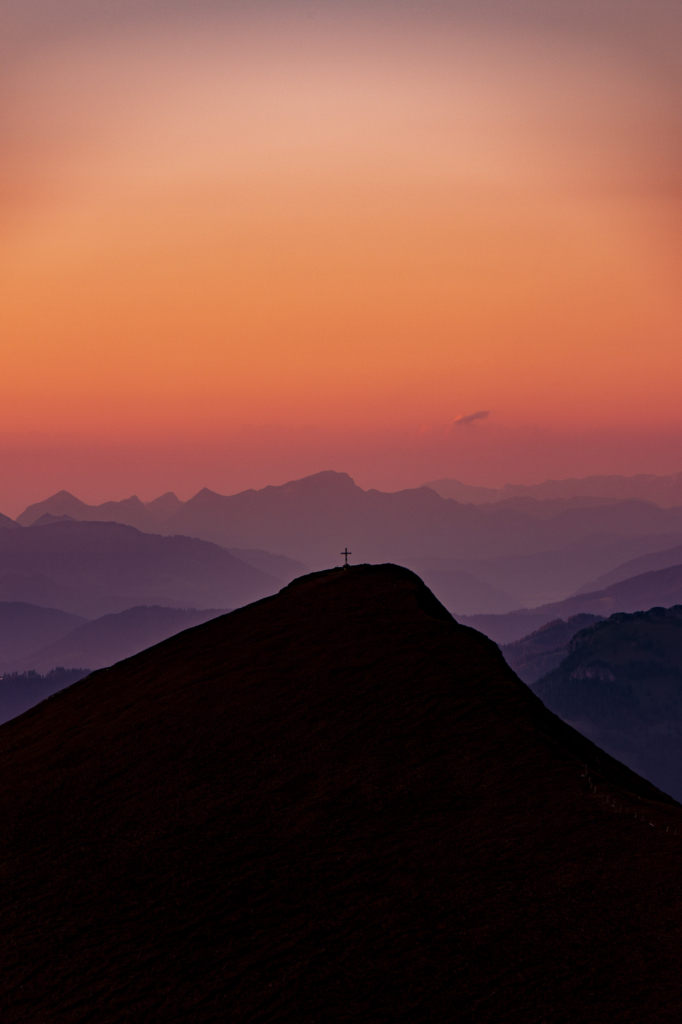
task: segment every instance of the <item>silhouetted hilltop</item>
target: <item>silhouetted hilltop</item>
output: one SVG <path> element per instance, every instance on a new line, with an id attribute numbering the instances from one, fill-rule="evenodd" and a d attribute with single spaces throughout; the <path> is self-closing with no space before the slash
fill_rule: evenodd
<path id="1" fill-rule="evenodd" d="M 569 643 L 567 655 L 556 668 L 537 682 L 533 689 L 551 710 L 570 721 L 611 753 L 676 797 L 682 800 L 682 609 L 682 605 L 668 609 L 656 608 L 632 614 L 618 614 L 577 633 Z"/>
<path id="2" fill-rule="evenodd" d="M 566 656 L 570 642 L 576 634 L 602 618 L 597 616 L 586 614 L 577 614 L 566 621 L 559 619 L 553 620 L 524 638 L 500 647 L 506 662 L 524 682 L 530 685 L 559 665 Z"/>
<path id="3" fill-rule="evenodd" d="M 52 642 L 42 642 L 15 659 L 13 664 L 7 666 L 9 670 L 22 671 L 32 668 L 41 674 L 59 666 L 69 668 L 87 665 L 92 670 L 112 665 L 193 626 L 200 624 L 225 613 L 225 609 L 187 609 L 153 606 L 137 606 L 116 614 L 107 615 L 90 622 L 83 623 Z"/>
<path id="4" fill-rule="evenodd" d="M 631 477 L 615 476 L 593 476 L 579 479 L 549 480 L 536 485 L 508 484 L 499 489 L 475 487 L 450 479 L 437 480 L 424 484 L 442 495 L 463 502 L 469 501 L 476 504 L 495 502 L 519 496 L 547 500 L 567 499 L 575 497 L 590 497 L 614 499 L 635 499 L 652 502 L 666 508 L 682 505 L 682 472 L 668 476 L 657 476 L 649 474 L 641 474 Z"/>
<path id="5" fill-rule="evenodd" d="M 0 513 L 0 529 L 14 529 L 18 528 L 20 524 L 8 517 Z"/>
<path id="6" fill-rule="evenodd" d="M 113 523 L 63 521 L 38 527 L 0 531 L 0 600 L 23 599 L 35 604 L 57 607 L 93 618 L 141 604 L 153 604 L 200 608 L 215 608 L 239 606 L 278 590 L 282 582 L 237 559 L 221 547 L 193 538 L 176 536 L 168 537 L 143 533 L 131 527 Z"/>
<path id="7" fill-rule="evenodd" d="M 66 635 L 85 622 L 83 617 L 52 608 L 35 606 L 31 604 L 19 602 L 0 602 L 0 672 L 4 670 L 12 663 L 33 652 L 44 645 L 53 643 Z"/>
<path id="8" fill-rule="evenodd" d="M 549 604 L 533 609 L 514 611 L 504 615 L 461 616 L 462 622 L 479 630 L 500 644 L 508 644 L 530 633 L 557 618 L 569 618 L 578 614 L 610 615 L 616 612 L 630 612 L 639 611 L 656 605 L 668 606 L 682 602 L 682 564 L 654 572 L 650 572 L 622 581 L 600 591 L 574 596 L 563 601 Z"/>
<path id="9" fill-rule="evenodd" d="M 413 573 L 390 565 L 333 570 L 297 580 L 279 594 L 180 634 L 110 670 L 98 672 L 0 728 L 0 824 L 3 846 L 1 1003 L 7 1024 L 40 1020 L 203 1022 L 408 1021 L 412 1024 L 559 1021 L 677 1022 L 682 995 L 679 866 L 682 844 L 682 809 L 552 715 L 511 672 L 494 643 L 455 622 Z"/>

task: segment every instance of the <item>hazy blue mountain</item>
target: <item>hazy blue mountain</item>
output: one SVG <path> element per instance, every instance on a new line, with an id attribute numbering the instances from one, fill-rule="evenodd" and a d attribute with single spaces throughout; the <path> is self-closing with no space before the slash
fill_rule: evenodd
<path id="1" fill-rule="evenodd" d="M 599 508 L 620 503 L 623 499 L 615 499 L 602 497 L 578 496 L 563 498 L 541 499 L 529 496 L 516 496 L 501 499 L 493 503 L 487 503 L 481 506 L 481 510 L 484 514 L 497 515 L 500 511 L 519 512 L 529 515 L 534 519 L 547 520 L 574 509 L 587 508 Z"/>
<path id="2" fill-rule="evenodd" d="M 20 673 L 16 672 L 0 675 L 0 724 L 12 719 L 23 713 L 51 696 L 83 678 L 89 674 L 89 670 L 81 668 L 68 669 L 57 668 L 44 675 L 32 671 Z"/>
<path id="3" fill-rule="evenodd" d="M 85 622 L 84 618 L 55 608 L 41 607 L 21 602 L 0 602 L 0 671 L 19 659 L 45 645 L 55 642 Z"/>
<path id="4" fill-rule="evenodd" d="M 205 489 L 197 494 L 163 525 L 163 532 L 199 536 L 231 548 L 258 548 L 278 552 L 318 569 L 340 561 L 338 552 L 347 544 L 355 562 L 405 561 L 426 557 L 471 559 L 535 553 L 561 548 L 597 533 L 631 537 L 659 534 L 678 535 L 682 532 L 682 510 L 665 510 L 651 503 L 632 501 L 565 509 L 545 520 L 516 508 L 494 507 L 483 512 L 480 508 L 443 498 L 427 487 L 391 493 L 359 489 L 346 473 L 325 472 L 280 486 L 248 491 L 226 497 Z"/>
<path id="5" fill-rule="evenodd" d="M 471 485 L 452 479 L 446 478 L 427 482 L 423 485 L 434 490 L 443 497 L 465 504 L 473 503 L 477 505 L 498 502 L 501 489 Z"/>
<path id="6" fill-rule="evenodd" d="M 424 582 L 443 605 L 454 615 L 462 613 L 504 613 L 520 607 L 520 602 L 508 594 L 462 570 L 431 570 L 420 574 Z"/>
<path id="7" fill-rule="evenodd" d="M 85 665 L 94 670 L 114 664 L 162 641 L 184 630 L 226 613 L 226 609 L 183 609 L 154 606 L 137 606 L 116 614 L 106 615 L 93 621 L 81 623 L 65 635 L 48 643 L 46 636 L 40 645 L 16 658 L 8 668 L 14 671 L 34 670 L 42 674 L 57 667 L 73 668 Z"/>
<path id="8" fill-rule="evenodd" d="M 14 520 L 0 513 L 0 529 L 13 529 L 17 528 L 21 525 Z"/>
<path id="9" fill-rule="evenodd" d="M 570 642 L 577 632 L 590 626 L 597 621 L 603 621 L 602 617 L 586 614 L 578 614 L 565 621 L 561 619 L 553 620 L 527 636 L 501 647 L 502 652 L 507 663 L 526 684 L 531 685 L 560 664 L 567 655 Z"/>
<path id="10" fill-rule="evenodd" d="M 159 604 L 179 607 L 214 608 L 237 607 L 276 592 L 282 586 L 281 581 L 241 561 L 222 548 L 195 538 L 147 534 L 121 524 L 97 522 L 60 522 L 49 525 L 0 532 L 0 598 L 18 600 L 11 588 L 31 594 L 31 603 L 72 611 L 90 618 L 142 604 Z"/>
<path id="11" fill-rule="evenodd" d="M 570 598 L 536 608 L 513 611 L 505 615 L 488 615 L 460 616 L 459 621 L 481 631 L 499 644 L 507 644 L 525 636 L 558 618 L 568 619 L 575 615 L 583 613 L 605 616 L 618 612 L 634 612 L 655 606 L 671 606 L 682 602 L 682 564 L 665 569 L 647 573 L 617 583 L 603 590 Z"/>
<path id="12" fill-rule="evenodd" d="M 7 603 L 21 603 L 54 609 L 59 609 L 87 619 L 104 612 L 92 611 L 92 599 L 85 590 L 69 586 L 38 572 L 31 573 L 28 566 L 35 565 L 38 560 L 26 558 L 23 569 L 18 559 L 9 559 L 10 563 L 15 565 L 19 562 L 19 567 L 15 569 L 0 569 L 0 601 Z M 0 567 L 3 563 L 2 550 L 4 546 L 0 540 Z"/>
<path id="13" fill-rule="evenodd" d="M 632 559 L 618 566 L 612 570 L 583 585 L 577 592 L 579 594 L 605 588 L 616 582 L 641 574 L 682 564 L 682 544 L 660 551 L 651 552 Z"/>
<path id="14" fill-rule="evenodd" d="M 584 537 L 563 548 L 534 553 L 479 559 L 416 558 L 404 560 L 412 570 L 423 576 L 425 572 L 441 570 L 462 570 L 513 597 L 519 606 L 530 608 L 561 600 L 573 595 L 584 580 L 593 576 L 595 572 L 604 572 L 640 555 L 668 548 L 676 542 L 682 541 L 682 534 L 677 533 L 638 537 L 624 537 L 614 533 L 601 533 Z M 591 586 L 590 591 L 603 588 Z M 637 575 L 636 571 L 627 575 Z"/>
<path id="15" fill-rule="evenodd" d="M 228 550 L 235 557 L 259 570 L 275 577 L 285 585 L 294 579 L 309 572 L 309 568 L 305 564 L 287 557 L 262 550 L 233 548 Z"/>
<path id="16" fill-rule="evenodd" d="M 499 489 L 475 487 L 448 478 L 429 482 L 424 486 L 432 488 L 444 497 L 453 498 L 458 501 L 479 504 L 494 502 L 519 496 L 526 496 L 542 500 L 587 497 L 618 499 L 636 499 L 654 503 L 666 508 L 682 505 L 682 472 L 668 476 L 657 476 L 649 474 L 642 474 L 631 477 L 615 476 L 593 476 L 579 479 L 573 478 L 558 481 L 550 480 L 534 485 L 508 484 Z"/>
<path id="17" fill-rule="evenodd" d="M 666 609 L 661 607 L 631 614 L 617 614 L 577 633 L 570 642 L 567 655 L 556 668 L 537 682 L 533 689 L 548 707 L 612 755 L 677 799 L 682 801 L 682 609 L 681 605 Z"/>

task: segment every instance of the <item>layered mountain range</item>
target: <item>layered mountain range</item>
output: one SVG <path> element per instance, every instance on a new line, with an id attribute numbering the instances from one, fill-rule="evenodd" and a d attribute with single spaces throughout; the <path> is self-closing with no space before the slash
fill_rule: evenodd
<path id="1" fill-rule="evenodd" d="M 479 504 L 498 502 L 511 498 L 528 497 L 540 500 L 550 500 L 589 497 L 615 499 L 636 499 L 654 503 L 666 507 L 682 506 L 682 472 L 668 476 L 658 476 L 651 474 L 641 474 L 630 477 L 606 475 L 545 481 L 536 485 L 509 484 L 497 489 L 467 485 L 453 479 L 441 479 L 425 484 L 445 497 L 453 498 L 458 501 Z"/>
<path id="2" fill-rule="evenodd" d="M 615 612 L 632 612 L 649 609 L 654 606 L 669 606 L 682 603 L 682 565 L 678 564 L 665 569 L 646 573 L 614 584 L 600 591 L 577 595 L 562 601 L 531 609 L 525 609 L 501 615 L 460 616 L 460 621 L 479 630 L 500 644 L 509 644 L 555 620 L 587 614 L 598 616 L 608 616 Z"/>
<path id="3" fill-rule="evenodd" d="M 682 852 L 682 812 L 679 805 L 552 715 L 507 666 L 495 644 L 456 622 L 412 573 L 391 565 L 332 570 L 297 580 L 281 593 L 191 629 L 108 670 L 96 672 L 0 728 L 0 828 L 3 846 L 0 1001 L 6 1022 L 160 1020 L 164 1022 L 402 1020 L 422 1024 L 460 1020 L 484 1024 L 573 1021 L 676 1022 L 682 1000 L 679 858 Z"/>
<path id="4" fill-rule="evenodd" d="M 217 545 L 194 538 L 178 536 L 165 537 L 141 532 L 135 528 L 111 522 L 59 521 L 29 528 L 0 530 L 0 601 L 21 602 L 57 608 L 91 619 L 141 604 L 202 608 L 228 608 L 244 604 L 279 590 L 284 581 L 256 568 Z"/>
<path id="5" fill-rule="evenodd" d="M 0 665 L 0 673 L 21 673 L 31 670 L 44 674 L 57 667 L 98 669 L 114 664 L 181 631 L 225 613 L 225 609 L 192 609 L 157 606 L 137 606 L 89 621 L 53 610 L 24 605 L 0 603 L 0 651 L 4 655 Z M 49 616 L 49 629 L 41 622 Z"/>
<path id="6" fill-rule="evenodd" d="M 17 519 L 24 527 L 64 517 L 80 520 L 118 521 L 146 532 L 196 537 L 225 547 L 234 555 L 285 582 L 309 568 L 323 568 L 339 562 L 338 551 L 347 545 L 355 562 L 397 561 L 418 571 L 454 614 L 499 613 L 563 600 L 598 577 L 618 570 L 624 563 L 653 554 L 660 556 L 655 568 L 673 564 L 665 554 L 682 546 L 682 511 L 634 498 L 589 495 L 545 498 L 517 495 L 479 506 L 445 498 L 428 486 L 391 494 L 358 488 L 346 473 L 325 472 L 283 485 L 226 496 L 204 489 L 184 504 L 169 494 L 145 505 L 136 498 L 89 507 L 65 491 L 29 508 Z M 253 552 L 296 562 L 297 572 L 253 562 Z"/>

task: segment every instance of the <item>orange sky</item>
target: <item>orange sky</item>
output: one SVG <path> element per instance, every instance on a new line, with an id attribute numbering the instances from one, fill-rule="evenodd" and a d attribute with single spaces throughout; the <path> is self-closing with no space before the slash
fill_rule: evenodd
<path id="1" fill-rule="evenodd" d="M 3 370 L 0 433 L 40 432 L 84 444 L 156 444 L 168 437 L 215 439 L 254 424 L 278 424 L 290 438 L 300 429 L 408 436 L 443 431 L 458 417 L 485 408 L 492 416 L 471 428 L 483 432 L 494 422 L 514 430 L 623 432 L 623 445 L 633 431 L 680 433 L 681 307 L 679 88 L 649 41 L 639 54 L 630 40 L 528 21 L 444 19 L 426 5 L 407 5 L 400 18 L 368 3 L 365 15 L 340 2 L 334 9 L 308 4 L 301 14 L 216 15 L 199 3 L 190 21 L 151 15 L 144 21 L 88 22 L 76 15 L 53 32 L 29 33 L 4 67 L 0 157 L 0 325 Z"/>

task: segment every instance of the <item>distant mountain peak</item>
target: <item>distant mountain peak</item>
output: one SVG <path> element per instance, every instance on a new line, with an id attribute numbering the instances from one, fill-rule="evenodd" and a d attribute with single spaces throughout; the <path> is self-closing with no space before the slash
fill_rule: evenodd
<path id="1" fill-rule="evenodd" d="M 78 522 L 73 517 L 66 514 L 60 515 L 55 515 L 48 513 L 46 513 L 33 522 L 32 526 L 43 526 L 61 522 Z"/>

